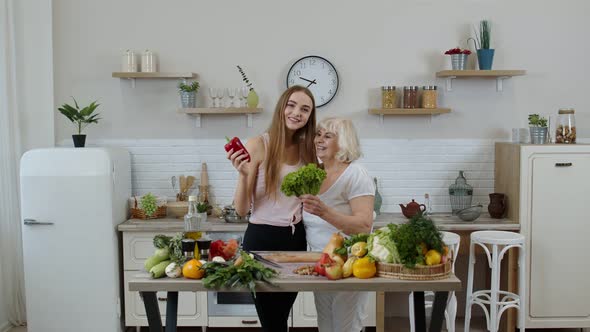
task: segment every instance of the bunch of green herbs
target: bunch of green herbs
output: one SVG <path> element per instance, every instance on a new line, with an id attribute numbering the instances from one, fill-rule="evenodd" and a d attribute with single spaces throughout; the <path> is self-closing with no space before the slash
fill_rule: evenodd
<path id="1" fill-rule="evenodd" d="M 444 244 L 442 240 L 442 235 L 431 220 L 420 213 L 418 213 L 410 219 L 407 223 L 399 225 L 390 234 L 397 247 L 398 252 L 400 256 L 401 263 L 407 267 L 412 268 L 417 264 L 425 264 L 425 258 L 423 252 L 423 244 L 430 248 L 442 253 Z"/>
<path id="2" fill-rule="evenodd" d="M 205 270 L 206 277 L 203 280 L 203 285 L 207 288 L 219 289 L 220 288 L 248 288 L 255 298 L 256 294 L 255 290 L 257 281 L 263 282 L 273 286 L 271 279 L 278 275 L 277 271 L 264 265 L 258 261 L 254 260 L 249 254 L 244 251 L 240 251 L 239 260 L 241 257 L 242 263 L 235 265 L 234 261 L 224 262 L 208 262 L 201 268 Z"/>

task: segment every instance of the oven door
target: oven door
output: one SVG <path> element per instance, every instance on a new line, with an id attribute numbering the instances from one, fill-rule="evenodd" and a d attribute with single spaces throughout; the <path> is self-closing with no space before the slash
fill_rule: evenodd
<path id="1" fill-rule="evenodd" d="M 256 317 L 257 313 L 251 293 L 247 292 L 208 292 L 208 316 L 249 316 Z"/>

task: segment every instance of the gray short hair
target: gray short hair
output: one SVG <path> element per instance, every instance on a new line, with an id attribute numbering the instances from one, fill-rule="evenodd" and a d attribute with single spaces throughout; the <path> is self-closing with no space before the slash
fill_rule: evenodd
<path id="1" fill-rule="evenodd" d="M 336 159 L 342 162 L 349 163 L 358 159 L 361 155 L 361 150 L 358 136 L 352 121 L 350 119 L 338 117 L 332 117 L 321 120 L 317 125 L 317 130 L 322 129 L 337 135 L 337 139 L 339 150 L 336 155 Z"/>

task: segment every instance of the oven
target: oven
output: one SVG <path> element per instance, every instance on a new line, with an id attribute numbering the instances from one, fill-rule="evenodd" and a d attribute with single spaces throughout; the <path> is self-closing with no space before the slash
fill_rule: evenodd
<path id="1" fill-rule="evenodd" d="M 257 313 L 255 308 L 253 299 L 251 293 L 247 292 L 210 292 L 208 294 L 208 316 L 215 316 L 225 317 L 229 316 L 250 317 L 257 317 Z"/>

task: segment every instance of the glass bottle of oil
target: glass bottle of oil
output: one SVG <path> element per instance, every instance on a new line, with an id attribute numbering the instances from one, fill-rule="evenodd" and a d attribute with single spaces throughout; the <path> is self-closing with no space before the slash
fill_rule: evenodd
<path id="1" fill-rule="evenodd" d="M 184 226 L 185 238 L 188 238 L 196 240 L 202 237 L 200 221 L 200 217 L 199 219 L 197 213 L 198 196 L 189 196 L 189 208 L 187 213 L 184 218 Z M 194 255 L 195 258 L 199 259 L 199 249 L 195 244 Z"/>

